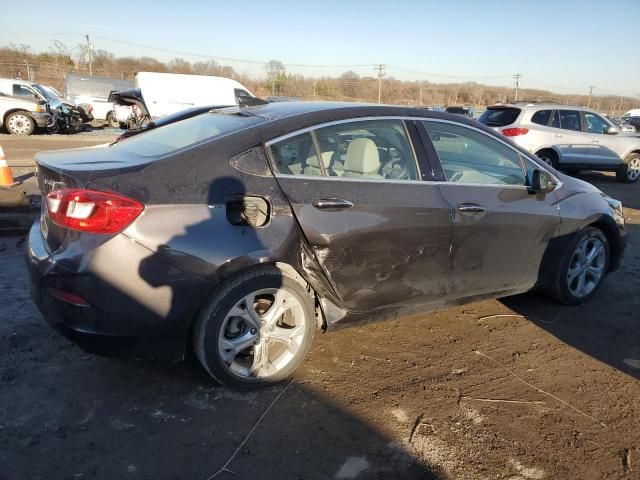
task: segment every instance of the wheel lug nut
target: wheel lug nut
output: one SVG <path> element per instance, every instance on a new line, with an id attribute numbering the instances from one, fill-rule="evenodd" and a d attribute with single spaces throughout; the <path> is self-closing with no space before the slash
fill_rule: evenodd
<path id="1" fill-rule="evenodd" d="M 257 333 L 257 329 L 255 328 L 251 328 L 250 331 L 251 334 L 255 335 Z"/>

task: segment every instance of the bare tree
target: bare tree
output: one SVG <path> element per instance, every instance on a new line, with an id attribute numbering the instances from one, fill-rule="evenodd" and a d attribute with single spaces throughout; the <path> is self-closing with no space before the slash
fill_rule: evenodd
<path id="1" fill-rule="evenodd" d="M 191 74 L 193 73 L 193 69 L 191 63 L 186 60 L 182 58 L 175 58 L 169 62 L 168 67 L 172 73 Z"/>
<path id="2" fill-rule="evenodd" d="M 275 89 L 276 81 L 285 76 L 285 67 L 283 63 L 277 60 L 272 60 L 265 64 L 265 68 L 268 82 L 271 84 L 271 90 L 272 95 L 275 95 Z"/>

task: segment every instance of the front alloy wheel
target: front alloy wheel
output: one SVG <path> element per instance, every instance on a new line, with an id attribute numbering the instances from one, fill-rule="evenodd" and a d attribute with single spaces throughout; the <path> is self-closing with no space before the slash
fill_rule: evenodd
<path id="1" fill-rule="evenodd" d="M 594 290 L 601 280 L 605 272 L 606 260 L 606 253 L 603 241 L 596 236 L 584 238 L 577 246 L 572 256 L 567 273 L 566 279 L 569 291 L 577 298 L 583 298 L 587 296 Z"/>
<path id="2" fill-rule="evenodd" d="M 578 304 L 586 302 L 595 294 L 602 284 L 609 267 L 609 243 L 603 232 L 596 227 L 588 227 L 579 232 L 569 246 L 556 275 L 556 279 L 553 290 L 553 296 L 562 303 L 571 304 Z"/>
<path id="3" fill-rule="evenodd" d="M 315 317 L 312 299 L 301 282 L 274 268 L 258 270 L 238 277 L 227 283 L 211 301 L 205 310 L 198 318 L 195 333 L 195 350 L 199 360 L 208 372 L 221 383 L 233 388 L 247 389 L 276 383 L 290 375 L 303 360 L 310 347 L 315 327 Z"/>

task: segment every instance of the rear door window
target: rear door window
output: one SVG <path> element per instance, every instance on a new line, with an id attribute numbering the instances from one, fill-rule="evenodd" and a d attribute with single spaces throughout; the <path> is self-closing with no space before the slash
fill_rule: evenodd
<path id="1" fill-rule="evenodd" d="M 359 179 L 418 180 L 419 176 L 414 152 L 403 121 L 398 119 L 383 119 L 379 120 L 353 121 L 319 128 L 311 132 L 304 133 L 278 141 L 269 146 L 275 170 L 282 174 L 339 177 Z"/>
<path id="2" fill-rule="evenodd" d="M 279 173 L 291 175 L 305 175 L 324 176 L 325 172 L 317 160 L 316 153 L 311 134 L 308 132 L 285 139 L 270 146 L 271 155 L 275 168 Z"/>
<path id="3" fill-rule="evenodd" d="M 541 110 L 533 114 L 530 122 L 545 126 L 549 124 L 550 117 L 551 119 L 552 110 Z"/>
<path id="4" fill-rule="evenodd" d="M 478 117 L 478 122 L 490 127 L 503 127 L 514 123 L 517 119 L 521 111 L 520 109 L 507 107 L 508 108 L 489 108 Z"/>
<path id="5" fill-rule="evenodd" d="M 578 131 L 582 131 L 581 122 L 581 116 L 579 111 L 569 110 L 559 110 L 560 124 L 560 128 L 566 130 Z"/>

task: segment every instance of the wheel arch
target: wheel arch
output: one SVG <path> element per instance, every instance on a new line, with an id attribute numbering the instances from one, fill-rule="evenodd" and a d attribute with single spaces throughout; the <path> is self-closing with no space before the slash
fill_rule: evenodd
<path id="1" fill-rule="evenodd" d="M 624 245 L 618 232 L 619 228 L 614 220 L 613 220 L 603 215 L 586 226 L 594 227 L 603 232 L 609 244 L 610 253 L 609 272 L 616 270 L 620 262 L 620 260 L 624 250 Z"/>
<path id="2" fill-rule="evenodd" d="M 6 124 L 6 120 L 10 114 L 14 113 L 21 112 L 27 115 L 28 116 L 35 122 L 35 120 L 29 111 L 22 108 L 13 108 L 8 110 L 7 110 L 3 116 L 3 120 L 2 125 Z"/>

